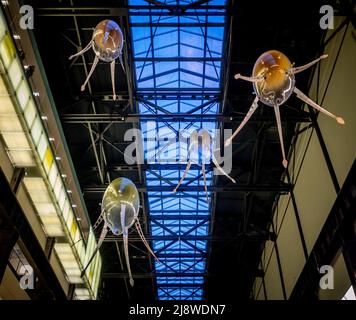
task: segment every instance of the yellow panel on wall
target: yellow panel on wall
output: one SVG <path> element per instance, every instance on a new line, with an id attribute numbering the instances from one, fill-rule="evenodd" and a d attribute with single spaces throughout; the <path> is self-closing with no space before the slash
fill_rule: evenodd
<path id="1" fill-rule="evenodd" d="M 301 223 L 305 238 L 308 251 L 309 253 L 311 251 L 318 236 L 336 198 L 336 195 L 320 145 L 315 133 L 314 133 L 312 137 L 296 184 L 294 188 L 294 192 L 298 209 L 300 216 Z"/>
<path id="2" fill-rule="evenodd" d="M 52 151 L 51 151 L 50 147 L 47 147 L 47 150 L 46 150 L 43 163 L 47 174 L 48 174 L 53 163 L 54 158 L 53 157 Z"/>
<path id="3" fill-rule="evenodd" d="M 16 51 L 11 37 L 9 33 L 7 32 L 3 38 L 0 44 L 0 52 L 5 68 L 8 68 L 13 59 L 14 59 Z"/>
<path id="4" fill-rule="evenodd" d="M 334 71 L 331 78 L 329 87 L 323 104 L 331 111 L 341 115 L 345 120 L 346 124 L 342 126 L 338 125 L 325 117 L 319 116 L 318 121 L 336 174 L 341 187 L 347 175 L 356 156 L 356 110 L 355 106 L 356 96 L 356 83 L 355 79 L 356 65 L 356 42 L 354 36 L 355 31 L 350 22 L 345 37 Z M 335 51 L 338 51 L 341 40 L 334 42 Z M 344 31 L 339 34 L 343 35 Z M 329 79 L 328 75 L 325 79 Z"/>

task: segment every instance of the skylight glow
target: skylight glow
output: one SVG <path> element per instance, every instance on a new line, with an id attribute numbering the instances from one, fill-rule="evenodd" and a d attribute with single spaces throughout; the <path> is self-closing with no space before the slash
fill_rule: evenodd
<path id="1" fill-rule="evenodd" d="M 196 1 L 160 1 L 171 7 L 158 7 L 141 0 L 130 0 L 130 18 L 136 81 L 136 94 L 140 113 L 145 115 L 166 114 L 197 114 L 197 120 L 193 122 L 176 121 L 156 122 L 152 129 L 152 125 L 142 120 L 141 127 L 145 142 L 144 146 L 145 160 L 150 160 L 150 150 L 154 148 L 153 155 L 168 142 L 163 140 L 175 137 L 180 130 L 184 130 L 188 133 L 195 129 L 203 128 L 209 130 L 212 135 L 217 127 L 216 122 L 200 122 L 198 114 L 214 115 L 219 112 L 220 106 L 217 98 L 221 93 L 221 71 L 223 59 L 223 44 L 225 29 L 225 0 L 214 0 L 203 4 L 199 9 L 188 6 Z M 211 207 L 206 201 L 204 192 L 179 192 L 148 192 L 148 205 L 150 228 L 153 238 L 152 247 L 162 263 L 155 263 L 157 294 L 159 300 L 202 300 L 207 255 Z M 166 160 L 158 170 L 146 170 L 146 181 L 148 186 L 171 186 L 173 191 L 184 171 L 187 157 L 187 145 L 179 142 L 170 146 L 160 156 Z M 190 170 L 182 186 L 204 186 L 200 168 Z M 152 147 L 146 140 L 153 132 L 162 139 Z M 165 169 L 164 164 L 182 163 L 181 168 Z M 207 174 L 207 183 L 211 186 L 213 175 L 210 167 Z M 184 15 L 172 15 L 172 10 L 184 10 Z M 174 151 L 175 159 L 164 156 Z M 147 6 L 147 8 L 134 9 L 134 6 Z"/>

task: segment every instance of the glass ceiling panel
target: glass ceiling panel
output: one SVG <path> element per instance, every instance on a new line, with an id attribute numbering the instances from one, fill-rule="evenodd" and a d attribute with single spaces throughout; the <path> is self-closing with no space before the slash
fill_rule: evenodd
<path id="1" fill-rule="evenodd" d="M 146 181 L 149 186 L 174 188 L 182 176 L 188 159 L 188 140 L 178 141 L 178 132 L 187 139 L 192 131 L 202 128 L 207 129 L 214 138 L 216 123 L 199 121 L 198 115 L 204 114 L 211 115 L 218 113 L 220 107 L 218 98 L 221 93 L 221 69 L 223 57 L 223 45 L 225 29 L 225 0 L 213 0 L 194 8 L 189 6 L 196 1 L 182 0 L 159 1 L 164 5 L 156 6 L 142 0 L 129 0 L 131 29 L 136 80 L 136 95 L 140 114 L 148 115 L 197 114 L 197 120 L 193 122 L 178 121 L 158 122 L 140 122 L 144 138 L 144 156 L 147 163 L 155 163 L 159 157 L 162 168 L 146 171 Z M 205 192 L 180 191 L 176 193 L 164 191 L 148 192 L 148 210 L 153 249 L 162 263 L 155 264 L 157 295 L 159 300 L 201 300 L 203 296 L 204 275 L 206 271 L 210 218 L 210 204 L 206 202 Z M 204 187 L 201 169 L 191 168 L 182 185 Z M 206 181 L 208 185 L 212 185 L 213 177 L 211 169 L 207 167 Z M 164 169 L 164 164 L 183 164 L 179 169 Z M 179 16 L 174 12 L 179 9 Z M 165 274 L 172 274 L 168 278 Z"/>

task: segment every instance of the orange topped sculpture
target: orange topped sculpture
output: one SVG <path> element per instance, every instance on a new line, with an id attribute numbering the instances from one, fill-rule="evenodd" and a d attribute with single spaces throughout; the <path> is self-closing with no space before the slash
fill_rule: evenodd
<path id="1" fill-rule="evenodd" d="M 257 108 L 259 101 L 274 108 L 279 135 L 283 160 L 283 166 L 286 167 L 288 163 L 286 159 L 284 147 L 283 138 L 280 115 L 279 106 L 286 102 L 293 92 L 296 93 L 297 97 L 317 110 L 335 119 L 340 124 L 345 124 L 343 118 L 334 115 L 317 104 L 295 87 L 295 74 L 303 71 L 315 64 L 321 60 L 327 58 L 327 55 L 323 55 L 319 58 L 303 66 L 298 67 L 294 67 L 286 55 L 276 50 L 271 50 L 262 54 L 257 60 L 253 69 L 252 77 L 248 77 L 236 74 L 234 79 L 241 79 L 252 82 L 256 96 L 249 110 L 241 124 L 230 138 L 226 140 L 225 145 L 229 145 L 233 139 L 248 121 Z"/>
<path id="2" fill-rule="evenodd" d="M 128 271 L 130 284 L 134 286 L 134 281 L 132 277 L 129 258 L 128 245 L 128 230 L 134 223 L 139 236 L 146 247 L 156 260 L 159 261 L 153 252 L 144 236 L 141 226 L 138 219 L 138 215 L 140 204 L 139 193 L 134 183 L 129 179 L 122 177 L 123 178 L 118 178 L 111 182 L 104 193 L 101 205 L 102 207 L 102 212 L 97 221 L 94 225 L 93 229 L 96 228 L 104 219 L 104 225 L 97 245 L 92 256 L 87 263 L 82 272 L 81 276 L 85 275 L 85 272 L 101 246 L 109 229 L 115 236 L 123 235 L 125 257 Z"/>

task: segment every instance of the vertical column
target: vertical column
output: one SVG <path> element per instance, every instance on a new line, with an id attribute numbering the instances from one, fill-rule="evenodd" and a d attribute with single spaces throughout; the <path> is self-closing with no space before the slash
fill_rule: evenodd
<path id="1" fill-rule="evenodd" d="M 308 258 L 308 253 L 305 239 L 304 234 L 301 223 L 300 218 L 300 217 L 293 189 L 290 192 L 290 196 L 291 198 L 294 211 L 298 229 L 302 245 L 304 255 L 306 261 Z M 292 182 L 287 168 L 286 172 L 288 183 L 291 184 Z"/>
<path id="2" fill-rule="evenodd" d="M 9 258 L 13 248 L 17 241 L 18 237 L 18 235 L 15 229 L 8 225 L 6 223 L 3 219 L 3 214 L 2 210 L 3 210 L 2 206 L 0 204 L 0 283 L 1 283 L 4 273 L 8 263 Z"/>
<path id="3" fill-rule="evenodd" d="M 278 250 L 277 239 L 275 239 L 274 242 L 274 249 L 275 247 L 277 261 L 278 267 L 281 283 L 281 284 L 283 295 L 284 300 L 287 300 L 286 289 L 285 290 L 285 285 L 282 268 L 280 258 L 279 252 Z M 273 231 L 276 235 L 277 233 L 273 222 L 272 220 L 272 225 Z"/>
<path id="4" fill-rule="evenodd" d="M 0 284 L 2 279 L 10 257 L 12 250 L 18 239 L 18 234 L 16 230 L 12 225 L 8 223 L 6 217 L 9 214 L 0 202 Z M 21 182 L 24 175 L 24 170 L 22 167 L 21 169 L 17 168 L 14 171 L 10 184 L 12 191 L 16 194 Z M 5 202 L 5 199 L 1 200 Z"/>

